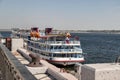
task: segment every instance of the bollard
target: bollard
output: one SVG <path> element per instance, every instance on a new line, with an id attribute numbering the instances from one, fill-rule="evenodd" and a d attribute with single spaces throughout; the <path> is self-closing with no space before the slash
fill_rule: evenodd
<path id="1" fill-rule="evenodd" d="M 31 54 L 33 53 L 29 54 L 29 55 L 32 59 L 32 61 L 27 65 L 30 67 L 38 67 L 42 66 L 40 62 L 40 58 L 39 55 L 35 54 Z"/>

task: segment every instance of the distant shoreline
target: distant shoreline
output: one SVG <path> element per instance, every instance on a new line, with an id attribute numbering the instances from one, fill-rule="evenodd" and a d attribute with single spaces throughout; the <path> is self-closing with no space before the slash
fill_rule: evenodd
<path id="1" fill-rule="evenodd" d="M 115 34 L 120 34 L 120 30 L 57 30 L 56 28 L 56 31 L 66 32 L 75 33 L 102 33 Z M 0 29 L 0 32 L 12 32 L 13 29 Z M 26 30 L 27 31 L 29 29 L 22 29 L 16 28 L 16 30 Z"/>
<path id="2" fill-rule="evenodd" d="M 62 31 L 73 33 L 102 33 L 115 34 L 120 34 L 120 30 L 64 30 Z"/>

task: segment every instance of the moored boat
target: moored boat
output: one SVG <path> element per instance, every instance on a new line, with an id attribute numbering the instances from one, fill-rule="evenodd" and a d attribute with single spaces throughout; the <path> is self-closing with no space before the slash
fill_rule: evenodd
<path id="1" fill-rule="evenodd" d="M 32 52 L 40 55 L 40 57 L 46 60 L 51 63 L 55 64 L 64 65 L 64 66 L 67 65 L 71 65 L 76 63 L 80 63 L 85 61 L 84 59 L 83 52 L 81 47 L 80 40 L 77 39 L 79 38 L 72 38 L 71 34 L 69 32 L 65 33 L 56 31 L 56 32 L 51 29 L 53 28 L 47 28 L 46 27 L 45 32 L 39 32 L 38 28 L 34 28 L 36 27 L 32 28 L 31 29 L 30 35 L 28 39 L 25 39 L 25 41 L 27 44 L 27 49 Z"/>

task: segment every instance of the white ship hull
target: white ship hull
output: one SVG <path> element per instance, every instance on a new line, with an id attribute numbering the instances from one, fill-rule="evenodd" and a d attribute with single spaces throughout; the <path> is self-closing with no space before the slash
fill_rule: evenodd
<path id="1" fill-rule="evenodd" d="M 84 58 L 83 58 L 76 60 L 77 59 L 73 60 L 62 60 L 64 59 L 60 60 L 56 59 L 57 60 L 46 60 L 49 62 L 53 64 L 62 65 L 66 66 L 67 65 L 72 65 L 77 63 L 81 63 L 84 62 Z"/>

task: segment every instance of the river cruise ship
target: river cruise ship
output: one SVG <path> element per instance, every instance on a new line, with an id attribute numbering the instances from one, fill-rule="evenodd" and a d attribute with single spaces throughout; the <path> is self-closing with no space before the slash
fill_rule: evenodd
<path id="1" fill-rule="evenodd" d="M 65 65 L 71 65 L 76 63 L 80 63 L 85 61 L 84 59 L 83 52 L 81 47 L 80 40 L 79 41 L 78 37 L 73 37 L 69 32 L 65 32 L 53 31 L 52 28 L 46 28 L 44 32 L 41 32 L 38 28 L 34 27 L 35 28 L 31 28 L 30 36 L 28 36 L 28 37 L 25 41 L 27 45 L 27 49 L 32 52 L 38 54 L 41 58 L 46 60 L 51 63 L 61 65 L 67 66 Z"/>

